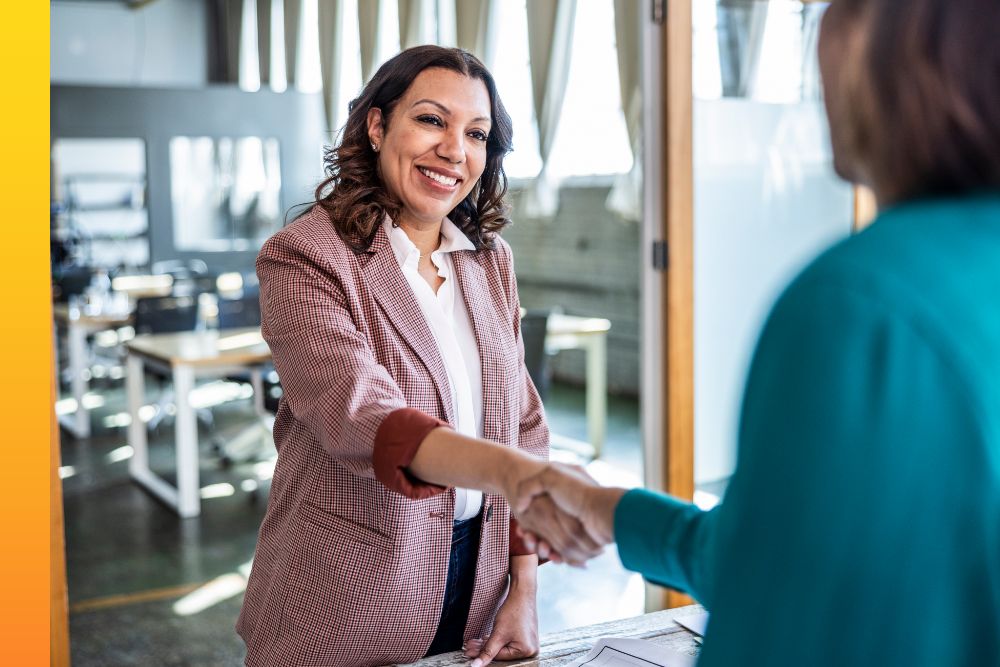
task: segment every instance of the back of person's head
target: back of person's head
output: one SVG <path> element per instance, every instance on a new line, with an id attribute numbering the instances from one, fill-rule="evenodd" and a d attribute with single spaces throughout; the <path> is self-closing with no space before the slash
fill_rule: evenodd
<path id="1" fill-rule="evenodd" d="M 478 184 L 448 216 L 478 248 L 491 247 L 492 234 L 509 223 L 509 206 L 506 201 L 507 181 L 502 162 L 512 147 L 512 122 L 499 96 L 493 76 L 478 58 L 463 49 L 424 45 L 404 50 L 383 64 L 355 99 L 349 103 L 349 113 L 338 145 L 329 148 L 325 155 L 326 178 L 316 189 L 316 201 L 327 210 L 339 235 L 358 251 L 369 248 L 384 214 L 395 218 L 401 206 L 384 187 L 378 171 L 377 156 L 370 144 L 367 123 L 369 109 L 380 109 L 386 122 L 390 122 L 396 105 L 420 73 L 430 68 L 442 68 L 482 82 L 490 97 L 491 125 L 486 144 L 486 163 Z"/>
<path id="2" fill-rule="evenodd" d="M 820 47 L 820 58 L 837 170 L 845 179 L 870 184 L 885 203 L 927 195 L 959 193 L 1000 188 L 1000 0 L 834 0 L 824 16 Z"/>

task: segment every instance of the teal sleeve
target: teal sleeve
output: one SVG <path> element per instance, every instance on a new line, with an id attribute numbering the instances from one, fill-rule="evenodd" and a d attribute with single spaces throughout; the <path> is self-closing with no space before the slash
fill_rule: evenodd
<path id="1" fill-rule="evenodd" d="M 642 489 L 634 489 L 624 495 L 615 510 L 614 529 L 620 557 L 626 569 L 640 572 L 650 581 L 688 593 L 703 603 L 708 602 L 713 570 L 709 565 L 712 550 L 709 543 L 713 536 L 715 511 L 705 512 L 693 505 L 665 495 Z"/>

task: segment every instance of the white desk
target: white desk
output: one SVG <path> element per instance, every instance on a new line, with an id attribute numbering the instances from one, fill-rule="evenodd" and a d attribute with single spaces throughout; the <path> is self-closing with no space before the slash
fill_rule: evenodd
<path id="1" fill-rule="evenodd" d="M 139 483 L 174 509 L 182 517 L 192 517 L 200 514 L 200 497 L 197 423 L 195 412 L 190 403 L 190 394 L 194 387 L 196 377 L 225 375 L 252 370 L 255 406 L 262 412 L 263 393 L 260 366 L 271 360 L 271 353 L 257 327 L 253 328 L 139 335 L 126 343 L 127 357 L 126 388 L 131 422 L 128 433 L 128 441 L 134 452 L 129 465 L 130 475 Z M 177 486 L 173 486 L 155 474 L 149 467 L 146 425 L 138 415 L 145 398 L 143 369 L 147 366 L 157 368 L 172 375 L 177 407 L 175 427 Z"/>
<path id="2" fill-rule="evenodd" d="M 77 437 L 84 438 L 89 437 L 91 429 L 89 412 L 84 405 L 84 397 L 88 391 L 89 383 L 87 369 L 88 355 L 86 339 L 88 334 L 114 329 L 131 324 L 132 314 L 128 312 L 107 313 L 88 315 L 85 311 L 78 308 L 71 308 L 65 304 L 53 304 L 53 314 L 56 327 L 62 327 L 66 330 L 67 340 L 67 360 L 71 373 L 71 391 L 76 404 L 76 411 L 71 415 L 60 415 L 60 423 Z M 56 368 L 58 369 L 58 357 L 56 357 Z M 58 353 L 58 342 L 55 349 Z"/>
<path id="3" fill-rule="evenodd" d="M 569 349 L 584 349 L 586 356 L 586 412 L 588 424 L 588 438 L 594 450 L 594 458 L 600 458 L 606 435 L 607 403 L 607 367 L 606 344 L 607 334 L 611 327 L 610 321 L 603 318 L 588 318 L 554 313 L 549 315 L 546 332 L 545 345 L 547 352 L 552 353 Z"/>

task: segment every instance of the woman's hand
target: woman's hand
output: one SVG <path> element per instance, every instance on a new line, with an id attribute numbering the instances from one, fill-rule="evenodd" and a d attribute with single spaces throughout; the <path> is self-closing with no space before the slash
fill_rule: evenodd
<path id="1" fill-rule="evenodd" d="M 468 667 L 484 667 L 495 659 L 506 661 L 530 657 L 537 654 L 539 647 L 536 596 L 536 579 L 537 557 L 533 555 L 517 556 L 512 559 L 511 584 L 507 597 L 497 613 L 492 633 L 489 637 L 469 640 L 464 647 L 464 657 L 475 658 Z M 514 561 L 521 561 L 519 565 Z"/>
<path id="2" fill-rule="evenodd" d="M 521 481 L 511 503 L 517 517 L 526 546 L 537 549 L 541 557 L 551 550 L 572 564 L 578 565 L 599 553 L 602 546 L 613 541 L 614 511 L 625 489 L 600 487 L 581 467 L 550 463 L 539 474 Z"/>

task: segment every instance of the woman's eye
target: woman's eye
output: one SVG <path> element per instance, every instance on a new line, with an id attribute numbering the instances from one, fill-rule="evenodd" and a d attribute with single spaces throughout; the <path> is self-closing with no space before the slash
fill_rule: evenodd
<path id="1" fill-rule="evenodd" d="M 476 130 L 469 133 L 469 137 L 470 136 L 479 141 L 484 142 L 488 140 L 488 135 L 484 132 L 480 130 Z"/>
<path id="2" fill-rule="evenodd" d="M 418 117 L 418 121 L 424 123 L 430 124 L 438 126 L 442 126 L 442 122 L 438 117 L 431 115 L 424 115 Z"/>

